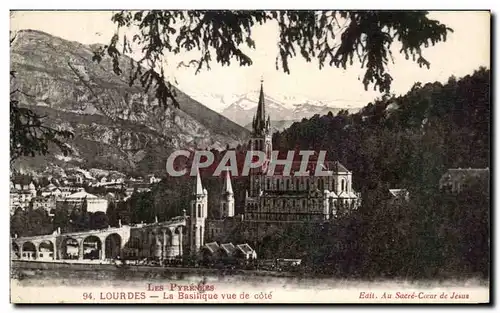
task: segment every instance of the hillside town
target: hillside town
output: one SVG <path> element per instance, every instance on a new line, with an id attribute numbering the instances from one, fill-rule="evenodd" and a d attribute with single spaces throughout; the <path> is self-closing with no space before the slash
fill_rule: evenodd
<path id="1" fill-rule="evenodd" d="M 18 173 L 11 173 L 10 188 L 10 214 L 13 215 L 17 209 L 25 210 L 30 209 L 36 210 L 41 209 L 45 210 L 52 217 L 56 209 L 60 208 L 64 205 L 77 206 L 81 206 L 84 201 L 88 203 L 87 212 L 106 212 L 107 208 L 109 202 L 113 202 L 125 201 L 135 192 L 147 192 L 151 190 L 151 186 L 162 180 L 152 175 L 141 178 L 136 178 L 130 177 L 125 179 L 123 174 L 119 175 L 112 172 L 108 175 L 104 175 L 96 177 L 92 176 L 89 171 L 77 170 L 70 171 L 62 177 L 56 178 L 53 176 L 38 176 L 35 178 L 28 174 Z M 89 191 L 95 191 L 92 195 Z"/>

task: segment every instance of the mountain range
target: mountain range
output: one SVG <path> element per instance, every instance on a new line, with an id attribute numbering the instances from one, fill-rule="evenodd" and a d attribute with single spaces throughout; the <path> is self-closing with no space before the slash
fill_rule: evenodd
<path id="1" fill-rule="evenodd" d="M 164 170 L 166 160 L 172 150 L 191 148 L 225 149 L 226 145 L 234 146 L 247 140 L 250 134 L 248 130 L 193 99 L 174 86 L 180 108 L 159 105 L 153 91 L 147 92 L 139 85 L 130 86 L 128 79 L 132 70 L 131 59 L 122 55 L 120 62 L 123 72 L 121 76 L 114 74 L 111 61 L 105 58 L 99 64 L 91 60 L 98 45 L 87 45 L 62 39 L 43 32 L 32 30 L 24 30 L 18 32 L 11 46 L 11 70 L 16 72 L 15 85 L 22 91 L 19 103 L 46 117 L 43 121 L 51 126 L 72 131 L 76 136 L 68 142 L 75 152 L 70 156 L 62 158 L 56 151 L 47 157 L 27 158 L 21 159 L 14 165 L 19 167 L 76 166 L 85 168 L 98 167 L 142 174 L 160 172 Z"/>
<path id="2" fill-rule="evenodd" d="M 280 131 L 288 127 L 295 122 L 301 121 L 304 118 L 309 118 L 316 114 L 324 115 L 330 112 L 335 115 L 342 110 L 348 110 L 351 114 L 356 112 L 360 109 L 347 106 L 337 107 L 333 106 L 327 101 L 312 100 L 302 97 L 278 95 L 276 96 L 270 96 L 265 93 L 266 114 L 270 115 L 273 128 L 273 131 Z M 227 98 L 217 97 L 212 101 L 232 101 L 221 112 L 222 115 L 246 128 L 251 129 L 251 123 L 257 107 L 259 96 L 259 90 L 241 95 Z M 209 102 L 206 96 L 205 101 Z"/>

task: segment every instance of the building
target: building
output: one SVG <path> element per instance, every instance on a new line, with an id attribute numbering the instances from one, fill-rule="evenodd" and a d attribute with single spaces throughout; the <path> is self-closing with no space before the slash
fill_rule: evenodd
<path id="1" fill-rule="evenodd" d="M 59 187 L 59 189 L 61 192 L 60 197 L 65 198 L 75 193 L 82 192 L 84 192 L 84 188 L 83 187 L 67 186 L 63 186 Z"/>
<path id="2" fill-rule="evenodd" d="M 148 175 L 147 178 L 147 182 L 148 180 L 149 184 L 155 184 L 160 182 L 161 180 L 161 178 L 157 178 L 153 173 L 152 175 Z"/>
<path id="3" fill-rule="evenodd" d="M 241 259 L 248 260 L 257 259 L 257 255 L 256 251 L 252 248 L 251 248 L 249 244 L 245 243 L 246 244 L 240 244 L 236 245 L 234 253 L 234 256 Z"/>
<path id="4" fill-rule="evenodd" d="M 218 241 L 220 242 L 226 239 L 226 237 L 230 235 L 230 231 L 236 227 L 244 222 L 244 215 L 238 215 L 238 216 L 222 218 L 223 219 L 206 219 L 206 241 Z"/>
<path id="5" fill-rule="evenodd" d="M 57 187 L 52 183 L 41 189 L 40 193 L 42 197 L 47 197 L 52 196 L 59 197 L 63 197 L 63 193 L 61 189 L 58 187 Z"/>
<path id="6" fill-rule="evenodd" d="M 409 201 L 409 191 L 406 189 L 389 189 L 389 194 L 390 198 L 389 199 L 389 203 L 394 204 L 402 204 Z"/>
<path id="7" fill-rule="evenodd" d="M 439 187 L 441 191 L 450 193 L 457 194 L 465 190 L 474 184 L 479 183 L 483 183 L 488 184 L 490 177 L 489 168 L 481 169 L 483 168 L 470 168 L 466 169 L 456 168 L 451 168 L 444 173 L 440 179 L 439 183 Z"/>
<path id="8" fill-rule="evenodd" d="M 18 208 L 27 209 L 30 205 L 32 200 L 37 194 L 36 187 L 32 181 L 29 185 L 16 184 L 15 184 L 11 180 L 10 185 L 10 212 L 12 216 Z"/>
<path id="9" fill-rule="evenodd" d="M 196 177 L 196 181 L 192 196 L 190 212 L 190 224 L 189 226 L 191 254 L 196 255 L 205 242 L 206 221 L 208 210 L 208 194 L 207 190 L 203 188 L 199 171 L 199 169 Z"/>
<path id="10" fill-rule="evenodd" d="M 254 249 L 250 247 L 250 245 L 246 243 L 244 244 L 239 244 L 235 246 L 233 243 L 223 243 L 219 245 L 217 242 L 211 242 L 204 245 L 201 249 L 201 258 L 204 263 L 211 264 L 209 263 L 215 264 L 220 262 L 225 264 L 229 264 L 244 261 L 254 260 L 257 259 L 257 255 Z"/>
<path id="11" fill-rule="evenodd" d="M 54 196 L 50 196 L 44 197 L 40 196 L 32 199 L 33 204 L 32 202 L 33 208 L 35 210 L 42 209 L 46 211 L 49 215 L 50 216 L 52 216 L 56 207 L 56 197 Z"/>
<path id="12" fill-rule="evenodd" d="M 100 198 L 94 195 L 88 193 L 84 191 L 80 191 L 63 198 L 57 199 L 56 204 L 56 209 L 61 209 L 63 208 L 69 211 L 69 212 L 76 208 L 80 209 L 86 206 L 86 211 L 93 213 L 98 212 L 102 212 L 106 213 L 108 205 L 108 200 Z"/>
<path id="13" fill-rule="evenodd" d="M 268 161 L 267 166 L 251 170 L 244 201 L 244 214 L 236 215 L 234 193 L 230 175 L 228 171 L 224 174 L 224 181 L 220 196 L 219 208 L 214 218 L 206 218 L 206 206 L 208 195 L 202 185 L 200 174 L 197 172 L 194 199 L 191 204 L 191 218 L 190 231 L 194 234 L 190 237 L 198 243 L 193 243 L 194 251 L 199 251 L 207 241 L 218 243 L 221 251 L 217 250 L 219 254 L 227 255 L 222 242 L 233 240 L 234 232 L 241 228 L 244 232 L 243 237 L 248 239 L 252 242 L 258 242 L 262 237 L 282 229 L 282 223 L 303 223 L 307 222 L 318 223 L 335 218 L 340 210 L 356 210 L 360 203 L 360 196 L 352 187 L 352 172 L 339 162 L 324 162 L 318 164 L 316 155 L 311 156 L 307 168 L 310 174 L 306 176 L 292 175 L 301 170 L 301 159 L 294 159 L 291 165 L 291 175 L 283 175 L 284 166 L 276 166 L 273 175 L 268 175 L 269 164 L 273 162 L 270 117 L 265 118 L 265 108 L 263 88 L 261 85 L 259 102 L 256 115 L 253 121 L 253 134 L 249 144 L 249 149 L 255 151 L 263 151 Z M 254 251 L 245 246 L 235 246 L 235 251 L 245 258 L 255 257 Z M 322 171 L 328 174 L 325 176 L 314 176 L 316 166 L 321 166 Z M 210 249 L 204 247 L 205 254 L 216 248 L 212 245 Z"/>
<path id="14" fill-rule="evenodd" d="M 291 175 L 283 175 L 284 167 L 277 166 L 272 175 L 267 175 L 270 165 L 276 161 L 272 153 L 272 148 L 270 115 L 266 119 L 263 86 L 261 85 L 259 100 L 256 114 L 253 120 L 252 138 L 249 143 L 249 151 L 261 151 L 265 153 L 267 160 L 265 167 L 250 170 L 250 184 L 245 200 L 245 220 L 264 221 L 318 221 L 327 220 L 335 216 L 340 206 L 355 210 L 358 206 L 360 197 L 352 188 L 352 173 L 344 166 L 338 162 L 326 162 L 318 165 L 312 162 L 308 165 L 309 176 L 294 176 L 301 168 L 301 159 L 296 159 L 292 162 Z M 328 176 L 314 176 L 315 170 L 315 166 L 321 166 L 323 171 L 328 171 Z"/>

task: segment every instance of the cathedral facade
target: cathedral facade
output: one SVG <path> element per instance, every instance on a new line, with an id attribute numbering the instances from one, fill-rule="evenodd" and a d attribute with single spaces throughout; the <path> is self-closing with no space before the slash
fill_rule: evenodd
<path id="1" fill-rule="evenodd" d="M 270 164 L 277 161 L 275 155 L 272 151 L 272 138 L 270 116 L 265 114 L 265 100 L 263 86 L 261 86 L 257 111 L 253 121 L 252 137 L 249 143 L 249 150 L 254 151 L 262 151 L 266 156 L 268 166 L 254 169 L 250 172 L 250 180 L 249 189 L 245 198 L 245 220 L 258 221 L 319 221 L 334 218 L 340 209 L 356 209 L 359 204 L 359 195 L 352 189 L 352 173 L 338 162 L 324 162 L 320 164 L 311 162 L 307 166 L 310 175 L 293 175 L 299 172 L 302 162 L 295 159 L 291 162 L 291 171 L 285 175 L 283 170 L 274 170 L 273 174 L 269 173 Z M 315 170 L 314 166 L 321 166 L 323 171 L 327 172 L 327 176 L 315 176 Z"/>
<path id="2" fill-rule="evenodd" d="M 277 160 L 272 150 L 272 137 L 270 116 L 266 116 L 263 86 L 261 85 L 258 105 L 256 114 L 253 120 L 253 130 L 248 149 L 252 151 L 259 151 L 264 152 L 266 159 L 265 166 L 250 169 L 244 203 L 244 214 L 235 215 L 235 201 L 231 178 L 228 171 L 224 174 L 224 183 L 221 191 L 219 206 L 214 218 L 207 218 L 208 194 L 202 183 L 199 171 L 197 174 L 191 204 L 189 223 L 190 251 L 196 252 L 208 242 L 225 240 L 238 225 L 246 224 L 248 229 L 253 230 L 258 233 L 276 226 L 280 228 L 279 224 L 290 222 L 319 222 L 334 219 L 341 210 L 355 210 L 359 205 L 361 196 L 352 189 L 352 172 L 338 162 L 315 162 L 317 156 L 313 155 L 307 166 L 309 174 L 305 176 L 297 173 L 302 170 L 302 161 L 294 159 L 291 163 L 290 174 L 284 174 L 283 167 L 275 166 L 272 175 L 269 171 L 270 164 Z M 315 176 L 315 169 L 318 165 L 327 174 L 323 176 Z"/>

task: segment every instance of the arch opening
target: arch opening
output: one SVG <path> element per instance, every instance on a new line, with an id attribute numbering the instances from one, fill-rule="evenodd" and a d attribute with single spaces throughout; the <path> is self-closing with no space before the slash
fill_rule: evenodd
<path id="1" fill-rule="evenodd" d="M 116 259 L 121 258 L 121 251 L 122 239 L 120 235 L 116 233 L 115 233 L 108 235 L 105 240 L 105 258 L 110 259 Z"/>
<path id="2" fill-rule="evenodd" d="M 38 257 L 41 259 L 55 259 L 54 250 L 54 244 L 50 241 L 47 240 L 40 243 L 38 250 Z"/>
<path id="3" fill-rule="evenodd" d="M 22 253 L 22 258 L 25 259 L 35 259 L 37 258 L 36 247 L 34 243 L 29 241 L 27 242 L 25 242 L 22 247 L 23 252 Z"/>
<path id="4" fill-rule="evenodd" d="M 67 237 L 62 241 L 61 246 L 61 258 L 64 259 L 78 259 L 80 249 L 78 241 L 74 238 L 70 237 Z"/>
<path id="5" fill-rule="evenodd" d="M 135 260 L 140 258 L 143 254 L 143 247 L 141 239 L 137 237 L 131 237 L 127 244 L 126 243 L 126 248 L 124 252 L 127 258 Z"/>
<path id="6" fill-rule="evenodd" d="M 83 250 L 83 259 L 92 260 L 96 259 L 100 259 L 102 256 L 102 245 L 101 240 L 96 236 L 92 235 L 87 237 L 83 240 L 82 246 Z"/>

